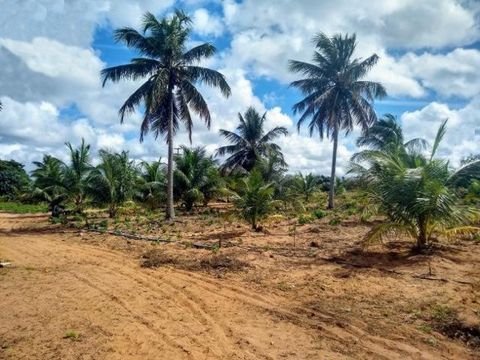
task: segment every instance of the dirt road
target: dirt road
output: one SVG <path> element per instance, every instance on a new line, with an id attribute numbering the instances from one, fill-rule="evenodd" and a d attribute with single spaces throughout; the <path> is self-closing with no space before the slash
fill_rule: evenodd
<path id="1" fill-rule="evenodd" d="M 234 281 L 226 281 L 212 276 L 169 268 L 153 270 L 140 268 L 138 259 L 122 252 L 85 243 L 78 235 L 70 233 L 54 233 L 25 228 L 25 224 L 37 222 L 36 218 L 0 214 L 0 258 L 10 260 L 14 266 L 0 270 L 0 359 L 337 359 L 360 358 L 394 359 L 417 358 L 439 358 L 432 354 L 421 351 L 409 345 L 369 336 L 359 329 L 338 327 L 330 316 L 322 314 L 299 315 L 280 297 L 255 292 Z"/>

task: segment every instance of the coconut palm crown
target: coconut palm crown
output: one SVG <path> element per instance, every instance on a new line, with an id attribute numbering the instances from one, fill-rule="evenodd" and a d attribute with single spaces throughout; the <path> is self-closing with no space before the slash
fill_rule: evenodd
<path id="1" fill-rule="evenodd" d="M 260 115 L 254 107 L 249 107 L 244 115 L 238 114 L 239 120 L 239 124 L 234 132 L 222 129 L 220 131 L 220 135 L 227 139 L 231 144 L 219 148 L 216 154 L 219 156 L 229 155 L 222 165 L 222 170 L 229 172 L 240 169 L 249 172 L 253 169 L 259 160 L 272 156 L 276 156 L 282 163 L 286 165 L 284 161 L 280 146 L 279 146 L 272 141 L 282 135 L 287 135 L 289 131 L 284 127 L 276 127 L 265 133 L 264 125 L 266 120 L 266 113 Z"/>

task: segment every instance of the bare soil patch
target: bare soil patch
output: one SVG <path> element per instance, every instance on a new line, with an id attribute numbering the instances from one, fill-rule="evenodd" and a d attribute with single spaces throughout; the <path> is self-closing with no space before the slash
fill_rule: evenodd
<path id="1" fill-rule="evenodd" d="M 179 224 L 150 226 L 143 218 L 130 226 L 130 231 L 171 239 L 171 243 L 155 243 L 49 225 L 46 216 L 25 217 L 0 214 L 0 259 L 11 262 L 12 266 L 0 269 L 0 359 L 431 359 L 479 359 L 478 326 L 480 322 L 480 244 L 461 240 L 440 246 L 430 254 L 416 255 L 410 252 L 410 243 L 399 240 L 390 246 L 375 246 L 362 253 L 358 252 L 358 241 L 370 225 L 351 222 L 333 226 L 321 220 L 298 228 L 294 242 L 288 221 L 269 224 L 265 233 L 254 233 L 242 224 L 227 224 L 204 215 L 187 217 Z M 196 249 L 191 244 L 200 241 L 216 246 L 225 230 L 224 248 Z"/>

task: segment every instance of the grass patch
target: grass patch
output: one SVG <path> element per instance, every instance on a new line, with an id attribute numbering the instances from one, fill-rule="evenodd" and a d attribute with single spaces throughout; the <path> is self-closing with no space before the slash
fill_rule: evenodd
<path id="1" fill-rule="evenodd" d="M 5 212 L 18 214 L 37 213 L 43 213 L 48 212 L 48 206 L 45 204 L 25 204 L 18 202 L 6 202 L 2 201 L 0 204 L 0 212 Z"/>
<path id="2" fill-rule="evenodd" d="M 474 348 L 480 348 L 480 327 L 467 325 L 459 319 L 457 310 L 444 305 L 435 305 L 430 308 L 429 318 L 432 329 L 433 329 L 450 338 L 459 340 L 464 342 L 465 344 Z"/>
<path id="3" fill-rule="evenodd" d="M 74 330 L 70 330 L 66 331 L 63 337 L 65 339 L 69 339 L 75 341 L 79 339 L 80 338 L 80 334 Z"/>

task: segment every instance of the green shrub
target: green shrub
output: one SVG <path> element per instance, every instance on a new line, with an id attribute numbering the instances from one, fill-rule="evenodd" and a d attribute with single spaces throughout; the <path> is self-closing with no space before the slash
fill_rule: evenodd
<path id="1" fill-rule="evenodd" d="M 324 210 L 318 209 L 317 209 L 313 211 L 312 214 L 315 218 L 319 219 L 324 218 L 327 214 Z"/>
<path id="2" fill-rule="evenodd" d="M 313 217 L 311 215 L 307 215 L 303 214 L 299 216 L 297 221 L 299 225 L 304 225 L 312 222 L 313 221 Z"/>
<path id="3" fill-rule="evenodd" d="M 341 218 L 340 218 L 336 216 L 329 221 L 329 225 L 334 226 L 336 226 L 342 223 Z"/>

